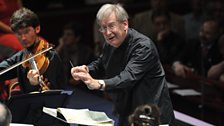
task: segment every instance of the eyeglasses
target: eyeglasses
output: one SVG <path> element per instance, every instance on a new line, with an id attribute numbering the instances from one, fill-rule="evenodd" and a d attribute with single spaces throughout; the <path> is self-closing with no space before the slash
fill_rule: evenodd
<path id="1" fill-rule="evenodd" d="M 110 23 L 106 26 L 101 27 L 103 26 L 101 26 L 99 30 L 99 31 L 103 33 L 107 31 L 107 30 L 112 31 L 117 28 L 118 22 L 114 22 Z"/>

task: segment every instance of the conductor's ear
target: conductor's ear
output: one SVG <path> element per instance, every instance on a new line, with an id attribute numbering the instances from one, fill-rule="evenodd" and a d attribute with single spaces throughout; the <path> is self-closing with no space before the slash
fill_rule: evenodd
<path id="1" fill-rule="evenodd" d="M 122 23 L 124 24 L 124 29 L 125 31 L 128 30 L 128 20 L 126 20 Z"/>

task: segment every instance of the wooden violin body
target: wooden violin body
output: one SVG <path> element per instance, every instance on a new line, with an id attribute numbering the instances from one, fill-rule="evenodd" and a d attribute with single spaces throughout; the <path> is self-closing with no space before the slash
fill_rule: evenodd
<path id="1" fill-rule="evenodd" d="M 37 65 L 37 67 L 41 75 L 45 72 L 48 67 L 49 63 L 50 63 L 48 58 L 44 55 L 46 54 L 42 54 L 34 58 L 35 61 Z M 26 58 L 30 57 L 35 54 L 44 50 L 45 49 L 49 48 L 49 47 L 48 43 L 42 40 L 37 44 L 39 45 L 35 45 L 33 50 L 29 52 L 28 53 L 24 58 L 26 59 Z M 33 69 L 32 64 L 30 62 L 26 62 L 21 65 L 26 68 Z"/>
<path id="2" fill-rule="evenodd" d="M 39 72 L 39 76 L 38 81 L 41 88 L 40 90 L 42 91 L 49 90 L 48 84 L 47 83 L 49 82 L 43 81 L 43 78 L 41 78 L 41 75 L 43 75 L 45 71 L 46 71 L 48 67 L 50 62 L 49 63 L 49 59 L 45 56 L 45 53 L 44 53 L 42 54 L 41 54 L 30 60 L 28 61 L 30 62 L 25 62 L 21 65 L 25 68 L 37 70 Z M 48 48 L 49 48 L 49 44 L 45 41 L 44 40 L 40 40 L 37 44 L 36 43 L 32 49 L 27 51 L 27 55 L 23 57 L 26 59 Z"/>

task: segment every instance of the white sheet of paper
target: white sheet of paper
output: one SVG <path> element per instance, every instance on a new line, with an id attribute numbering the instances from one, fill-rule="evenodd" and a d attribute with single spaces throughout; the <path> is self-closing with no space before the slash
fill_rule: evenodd
<path id="1" fill-rule="evenodd" d="M 114 125 L 114 121 L 112 119 L 108 118 L 106 114 L 104 112 L 92 111 L 88 110 L 90 109 L 78 109 L 60 108 L 56 108 L 58 109 L 53 108 L 43 107 L 43 112 L 44 112 L 54 117 L 71 124 L 79 124 L 95 126 L 95 125 L 100 126 L 112 126 Z M 57 111 L 61 111 L 59 112 L 62 113 L 66 119 L 66 120 L 61 119 L 57 117 Z"/>
<path id="2" fill-rule="evenodd" d="M 34 126 L 30 124 L 24 124 L 14 123 L 10 123 L 10 126 Z"/>
<path id="3" fill-rule="evenodd" d="M 168 82 L 167 83 L 168 88 L 178 88 L 179 86 L 175 84 Z"/>
<path id="4" fill-rule="evenodd" d="M 201 93 L 193 89 L 176 89 L 174 90 L 173 91 L 173 92 L 179 95 L 184 96 L 197 96 L 201 95 Z"/>

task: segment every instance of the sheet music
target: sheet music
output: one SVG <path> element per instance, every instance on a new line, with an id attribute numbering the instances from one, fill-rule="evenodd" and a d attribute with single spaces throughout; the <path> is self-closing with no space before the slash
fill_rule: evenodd
<path id="1" fill-rule="evenodd" d="M 54 117 L 57 117 L 57 109 L 51 108 L 43 107 L 43 112 L 44 112 Z"/>
<path id="2" fill-rule="evenodd" d="M 14 123 L 10 123 L 10 126 L 34 126 L 30 124 L 24 124 Z"/>
<path id="3" fill-rule="evenodd" d="M 44 112 L 54 117 L 67 123 L 74 124 L 78 124 L 94 126 L 112 126 L 114 125 L 114 121 L 112 119 L 108 118 L 106 114 L 103 112 L 91 111 L 88 109 L 78 109 L 60 108 L 55 109 L 53 108 L 43 107 L 43 112 Z M 66 120 L 64 120 L 58 117 L 57 114 L 59 112 L 64 116 Z"/>
<path id="4" fill-rule="evenodd" d="M 193 89 L 176 89 L 174 90 L 173 91 L 173 92 L 179 95 L 184 96 L 200 96 L 201 94 L 201 93 Z"/>
<path id="5" fill-rule="evenodd" d="M 168 88 L 178 88 L 179 86 L 175 84 L 168 82 L 167 83 Z"/>

